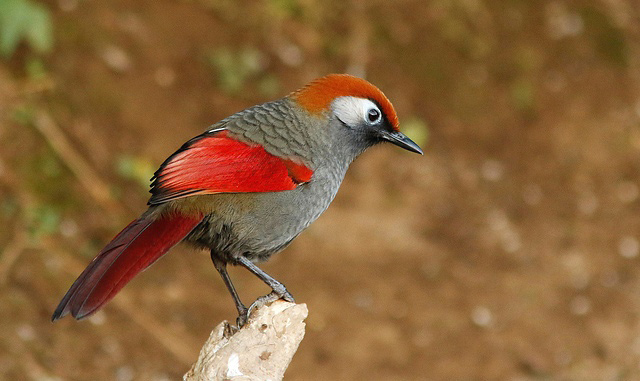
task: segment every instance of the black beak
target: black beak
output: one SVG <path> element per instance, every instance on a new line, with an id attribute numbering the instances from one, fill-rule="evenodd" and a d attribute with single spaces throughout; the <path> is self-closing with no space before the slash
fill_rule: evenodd
<path id="1" fill-rule="evenodd" d="M 382 138 L 390 142 L 395 145 L 412 152 L 418 153 L 422 155 L 424 153 L 419 146 L 405 135 L 397 130 L 393 132 L 383 132 Z"/>

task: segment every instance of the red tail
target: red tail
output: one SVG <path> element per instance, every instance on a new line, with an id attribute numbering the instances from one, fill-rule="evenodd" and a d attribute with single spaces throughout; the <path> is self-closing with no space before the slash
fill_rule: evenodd
<path id="1" fill-rule="evenodd" d="M 112 298 L 137 274 L 152 264 L 188 234 L 201 221 L 201 217 L 190 217 L 182 215 L 170 215 L 155 219 L 142 217 L 132 222 L 117 235 L 94 259 L 76 280 L 61 301 L 52 317 L 52 322 L 70 313 L 77 319 L 81 319 L 93 313 Z"/>

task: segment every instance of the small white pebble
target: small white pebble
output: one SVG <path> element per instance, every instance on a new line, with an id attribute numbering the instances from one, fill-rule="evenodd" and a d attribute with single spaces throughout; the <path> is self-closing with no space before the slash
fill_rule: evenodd
<path id="1" fill-rule="evenodd" d="M 522 245 L 521 241 L 520 236 L 517 232 L 512 230 L 508 230 L 503 234 L 502 241 L 502 245 L 505 252 L 512 253 L 516 253 L 521 249 Z"/>
<path id="2" fill-rule="evenodd" d="M 26 341 L 31 341 L 36 337 L 36 333 L 34 329 L 31 325 L 25 324 L 23 324 L 16 328 L 16 332 L 19 338 L 23 341 L 28 342 Z"/>
<path id="3" fill-rule="evenodd" d="M 64 237 L 71 238 L 77 235 L 79 229 L 78 228 L 78 224 L 73 220 L 68 218 L 63 220 L 60 224 L 59 229 L 60 232 Z"/>
<path id="4" fill-rule="evenodd" d="M 489 181 L 498 181 L 503 178 L 504 172 L 504 167 L 502 163 L 497 160 L 492 159 L 485 161 L 482 165 L 481 171 L 483 178 Z"/>
<path id="5" fill-rule="evenodd" d="M 293 67 L 297 67 L 301 65 L 303 61 L 303 56 L 302 51 L 296 44 L 286 43 L 288 44 L 283 44 L 277 52 L 282 62 L 286 65 Z"/>
<path id="6" fill-rule="evenodd" d="M 637 257 L 640 253 L 640 242 L 635 237 L 629 236 L 624 236 L 619 242 L 618 247 L 618 251 L 621 256 L 627 258 L 633 258 Z"/>
<path id="7" fill-rule="evenodd" d="M 506 214 L 502 211 L 498 209 L 494 209 L 489 212 L 487 219 L 490 229 L 494 231 L 503 231 L 510 227 L 510 222 Z"/>
<path id="8" fill-rule="evenodd" d="M 570 11 L 566 5 L 558 1 L 547 4 L 545 11 L 546 15 L 547 31 L 552 38 L 557 40 L 569 37 L 579 36 L 584 30 L 584 22 L 580 14 Z"/>
<path id="9" fill-rule="evenodd" d="M 121 48 L 115 45 L 109 45 L 100 52 L 100 56 L 108 67 L 113 70 L 117 72 L 125 72 L 132 68 L 132 62 L 128 54 Z"/>
<path id="10" fill-rule="evenodd" d="M 106 316 L 104 312 L 103 311 L 99 311 L 94 314 L 95 315 L 90 316 L 88 320 L 93 324 L 97 326 L 103 325 L 106 321 Z"/>
<path id="11" fill-rule="evenodd" d="M 116 369 L 116 380 L 121 381 L 129 381 L 134 379 L 134 372 L 131 366 L 122 366 Z"/>
<path id="12" fill-rule="evenodd" d="M 160 86 L 166 88 L 171 86 L 175 83 L 176 75 L 175 71 L 171 68 L 166 66 L 162 66 L 155 70 L 154 76 L 156 83 Z"/>
<path id="13" fill-rule="evenodd" d="M 583 316 L 587 314 L 591 311 L 591 302 L 586 296 L 580 295 L 572 299 L 570 303 L 570 310 L 574 315 Z"/>
<path id="14" fill-rule="evenodd" d="M 371 310 L 374 303 L 374 299 L 373 294 L 370 290 L 360 290 L 353 296 L 352 301 L 355 306 L 363 310 Z"/>
<path id="15" fill-rule="evenodd" d="M 46 267 L 49 271 L 56 272 L 60 271 L 62 267 L 62 263 L 60 259 L 60 258 L 49 256 L 44 259 L 44 263 Z"/>
<path id="16" fill-rule="evenodd" d="M 121 344 L 120 346 L 119 342 L 112 337 L 106 337 L 103 342 L 101 346 L 103 351 L 104 351 L 112 357 L 115 357 L 120 355 L 122 351 Z"/>
<path id="17" fill-rule="evenodd" d="M 576 289 L 585 289 L 589 284 L 591 280 L 591 276 L 588 270 L 587 263 L 583 254 L 579 252 L 570 252 L 562 257 L 561 261 L 566 268 L 572 286 Z"/>
<path id="18" fill-rule="evenodd" d="M 571 271 L 576 271 L 580 270 L 581 271 L 586 268 L 586 263 L 584 255 L 578 251 L 571 251 L 561 257 L 561 261 L 565 267 L 566 267 Z"/>
<path id="19" fill-rule="evenodd" d="M 597 209 L 599 205 L 599 201 L 595 194 L 588 192 L 590 193 L 585 193 L 579 196 L 577 202 L 577 206 L 579 211 L 585 215 L 592 215 Z"/>
<path id="20" fill-rule="evenodd" d="M 493 316 L 491 311 L 487 307 L 479 306 L 474 308 L 471 314 L 471 318 L 473 322 L 477 325 L 481 327 L 487 327 L 491 325 L 493 321 Z"/>

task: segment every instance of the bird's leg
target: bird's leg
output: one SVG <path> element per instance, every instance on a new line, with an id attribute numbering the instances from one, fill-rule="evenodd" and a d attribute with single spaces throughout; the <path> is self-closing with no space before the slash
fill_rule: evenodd
<path id="1" fill-rule="evenodd" d="M 218 258 L 214 251 L 211 251 L 211 258 L 214 266 L 221 276 L 235 303 L 238 313 L 238 317 L 236 320 L 237 328 L 241 328 L 247 322 L 249 313 L 249 309 L 243 304 L 231 280 L 226 268 L 227 263 Z"/>
<path id="2" fill-rule="evenodd" d="M 238 263 L 255 275 L 270 287 L 272 288 L 272 292 L 259 298 L 253 303 L 251 305 L 248 310 L 248 314 L 250 314 L 252 310 L 279 299 L 283 299 L 291 303 L 295 303 L 293 296 L 288 291 L 284 285 L 266 273 L 245 257 L 238 258 Z"/>

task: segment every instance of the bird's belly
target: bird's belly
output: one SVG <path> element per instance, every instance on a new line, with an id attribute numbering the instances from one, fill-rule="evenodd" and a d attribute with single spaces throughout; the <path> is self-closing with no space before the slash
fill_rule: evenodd
<path id="1" fill-rule="evenodd" d="M 323 192 L 320 197 L 312 188 L 303 185 L 293 190 L 280 192 L 243 194 L 225 194 L 213 195 L 217 205 L 190 234 L 185 240 L 210 249 L 219 257 L 228 262 L 232 262 L 241 255 L 255 261 L 263 261 L 273 254 L 283 249 L 299 234 L 324 212 L 335 195 L 335 192 Z"/>

